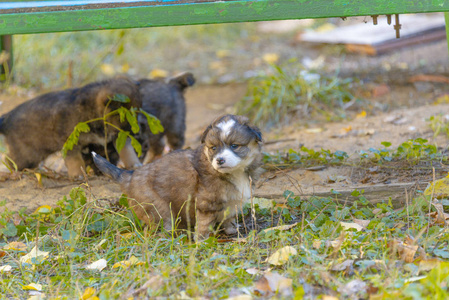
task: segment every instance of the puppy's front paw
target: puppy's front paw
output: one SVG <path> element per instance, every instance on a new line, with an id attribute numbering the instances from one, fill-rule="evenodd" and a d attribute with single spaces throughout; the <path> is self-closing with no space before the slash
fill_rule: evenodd
<path id="1" fill-rule="evenodd" d="M 134 170 L 142 166 L 143 166 L 143 164 L 139 162 L 138 162 L 134 164 L 133 164 L 131 168 L 133 170 Z"/>
<path id="2" fill-rule="evenodd" d="M 237 225 L 233 219 L 229 219 L 224 222 L 222 227 L 223 227 L 225 234 L 229 235 L 233 235 L 238 233 L 237 226 Z"/>

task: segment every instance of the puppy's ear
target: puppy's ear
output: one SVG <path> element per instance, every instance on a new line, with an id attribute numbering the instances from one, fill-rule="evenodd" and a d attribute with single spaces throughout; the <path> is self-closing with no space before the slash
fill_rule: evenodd
<path id="1" fill-rule="evenodd" d="M 248 123 L 250 122 L 248 118 L 245 116 L 237 115 L 239 116 L 234 116 L 239 123 L 243 125 L 248 127 L 250 131 L 254 134 L 257 143 L 258 142 L 262 142 L 262 136 L 261 132 L 259 128 L 255 126 L 252 126 Z"/>
<path id="2" fill-rule="evenodd" d="M 251 126 L 247 125 L 248 127 L 255 136 L 256 142 L 262 142 L 262 134 L 259 128 L 255 126 Z"/>
<path id="3" fill-rule="evenodd" d="M 195 83 L 195 79 L 192 73 L 188 72 L 186 72 L 170 79 L 169 82 L 170 84 L 174 84 L 178 86 L 181 90 L 183 90 L 190 86 L 191 86 Z"/>
<path id="4" fill-rule="evenodd" d="M 206 136 L 207 136 L 208 132 L 212 129 L 212 125 L 209 125 L 202 134 L 201 137 L 201 143 L 204 144 Z"/>

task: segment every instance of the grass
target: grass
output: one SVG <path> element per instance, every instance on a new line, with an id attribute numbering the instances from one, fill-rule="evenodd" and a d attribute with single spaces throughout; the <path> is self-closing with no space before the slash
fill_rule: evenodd
<path id="1" fill-rule="evenodd" d="M 289 66 L 281 66 L 273 64 L 271 70 L 265 74 L 254 78 L 250 80 L 246 97 L 240 101 L 237 106 L 237 110 L 239 114 L 248 115 L 252 121 L 260 126 L 272 126 L 276 124 L 284 124 L 293 118 L 300 118 L 314 116 L 323 116 L 328 120 L 338 120 L 346 117 L 345 111 L 349 102 L 357 100 L 350 90 L 353 81 L 351 78 L 343 79 L 339 78 L 337 73 L 333 76 L 329 76 L 311 72 L 295 62 L 290 62 Z"/>
<path id="2" fill-rule="evenodd" d="M 63 88 L 69 85 L 78 86 L 116 74 L 126 74 L 139 78 L 148 76 L 152 70 L 159 69 L 167 71 L 169 75 L 185 71 L 192 71 L 200 82 L 207 83 L 216 82 L 219 77 L 225 74 L 232 74 L 235 80 L 244 78 L 244 73 L 257 67 L 252 54 L 253 48 L 263 48 L 267 40 L 261 40 L 255 23 L 236 24 L 200 25 L 137 29 L 22 35 L 14 35 L 15 56 L 13 73 L 15 78 L 15 83 L 27 88 L 48 89 Z M 295 55 L 279 47 L 270 51 L 278 51 L 283 56 Z M 273 46 L 267 45 L 266 49 L 270 50 Z M 248 49 L 249 40 L 252 48 Z"/>
<path id="3" fill-rule="evenodd" d="M 436 223 L 427 213 L 435 210 L 428 196 L 419 195 L 398 211 L 388 203 L 373 205 L 368 202 L 361 191 L 354 191 L 351 199 L 327 198 L 302 198 L 289 191 L 284 192 L 284 204 L 255 198 L 252 205 L 243 206 L 239 239 L 212 237 L 199 243 L 194 243 L 190 234 L 182 233 L 175 235 L 171 232 L 146 232 L 126 207 L 127 199 L 121 196 L 118 205 L 92 197 L 88 184 L 76 188 L 55 207 L 42 206 L 33 213 L 4 211 L 1 219 L 0 266 L 11 265 L 12 271 L 0 273 L 2 296 L 10 299 L 27 298 L 31 291 L 24 289 L 31 283 L 40 284 L 47 299 L 90 299 L 133 298 L 152 298 L 159 297 L 177 299 L 184 297 L 221 299 L 236 295 L 249 295 L 253 297 L 272 296 L 289 299 L 314 298 L 326 295 L 344 298 L 373 299 L 424 299 L 431 293 L 441 300 L 449 296 L 448 265 L 443 261 L 449 258 L 448 242 L 449 232 L 447 225 Z M 271 291 L 263 289 L 263 277 L 276 272 L 283 279 L 294 279 L 286 287 Z M 276 264 L 267 262 L 267 258 L 287 246 L 293 247 L 297 253 Z M 48 254 L 20 264 L 20 259 L 35 246 Z M 106 260 L 107 266 L 101 270 L 90 270 L 85 267 L 101 259 Z M 359 220 L 370 221 L 360 229 L 345 229 L 346 224 L 354 225 Z M 260 229 L 291 223 L 293 228 L 265 231 Z M 12 241 L 25 243 L 21 247 L 8 250 Z M 349 287 L 355 282 L 359 284 L 355 290 Z M 441 200 L 446 208 L 449 204 L 449 200 Z M 404 254 L 410 248 L 412 253 Z"/>

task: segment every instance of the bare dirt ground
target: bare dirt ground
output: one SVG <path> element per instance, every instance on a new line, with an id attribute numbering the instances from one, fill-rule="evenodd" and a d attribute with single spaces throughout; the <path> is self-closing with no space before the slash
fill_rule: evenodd
<path id="1" fill-rule="evenodd" d="M 267 144 L 265 151 L 273 153 L 290 149 L 298 149 L 300 144 L 318 151 L 320 148 L 345 151 L 350 155 L 360 150 L 366 150 L 371 147 L 380 148 L 381 141 L 391 141 L 394 147 L 411 138 L 423 137 L 432 139 L 433 134 L 424 121 L 431 116 L 449 110 L 449 105 L 430 105 L 423 103 L 424 105 L 412 108 L 403 108 L 380 114 L 338 123 L 323 123 L 312 129 L 303 127 L 300 121 L 275 130 L 264 132 Z M 400 199 L 405 189 L 432 179 L 431 171 L 411 177 L 408 170 L 377 180 L 379 176 L 364 181 L 353 172 L 361 172 L 356 166 L 339 166 L 313 171 L 302 168 L 288 171 L 284 170 L 268 172 L 264 174 L 255 191 L 256 196 L 282 200 L 283 190 L 291 190 L 300 195 L 327 195 L 332 189 L 343 192 L 343 199 L 347 196 L 344 191 L 349 192 L 355 189 L 364 189 L 368 195 L 370 191 L 374 191 L 374 202 L 381 201 L 395 193 Z M 71 189 L 81 185 L 86 186 L 86 182 L 72 182 L 65 177 L 62 159 L 57 156 L 46 161 L 47 172 L 43 172 L 42 184 L 40 186 L 34 172 L 29 171 L 15 177 L 5 176 L 0 183 L 0 193 L 2 200 L 7 200 L 6 209 L 17 210 L 24 207 L 30 212 L 42 205 L 55 205 L 57 201 L 68 195 Z M 196 147 L 199 143 L 199 137 L 202 131 L 213 119 L 226 112 L 232 112 L 232 105 L 245 94 L 246 87 L 243 83 L 220 86 L 199 86 L 189 91 L 186 96 L 188 105 L 187 125 L 187 147 Z M 120 195 L 119 186 L 105 177 L 89 176 L 87 183 L 94 198 L 117 199 Z M 1 107 L 2 114 L 13 101 L 15 105 L 18 99 L 5 99 L 1 100 L 7 105 Z M 396 125 L 387 121 L 392 116 L 404 119 L 403 124 Z M 444 137 L 439 137 L 434 141 L 443 146 L 447 143 Z M 352 132 L 344 134 L 347 127 L 352 127 Z M 438 174 L 441 178 L 443 172 L 448 170 L 440 169 Z M 335 182 L 332 178 L 338 178 Z"/>
<path id="2" fill-rule="evenodd" d="M 420 85 L 414 85 L 408 82 L 408 77 L 417 73 L 446 73 L 448 68 L 447 48 L 444 41 L 433 44 L 410 48 L 379 57 L 348 56 L 343 63 L 342 73 L 352 76 L 358 76 L 367 82 L 366 88 L 367 92 L 383 84 L 388 84 L 388 91 L 379 97 L 368 96 L 368 105 L 378 108 L 364 117 L 341 122 L 323 123 L 306 123 L 299 119 L 292 120 L 289 124 L 263 131 L 266 143 L 265 151 L 273 153 L 290 149 L 297 150 L 302 145 L 315 150 L 324 149 L 345 151 L 352 157 L 361 150 L 367 150 L 371 147 L 381 148 L 381 142 L 386 141 L 392 142 L 392 147 L 396 147 L 402 142 L 420 137 L 428 139 L 446 150 L 448 141 L 443 135 L 435 138 L 426 121 L 431 116 L 449 111 L 449 104 L 433 104 L 437 97 L 449 92 L 449 88 L 442 84 L 426 82 Z M 405 200 L 405 190 L 421 189 L 433 176 L 431 169 L 419 170 L 417 168 L 370 172 L 355 164 L 336 167 L 327 167 L 315 171 L 302 168 L 291 170 L 281 170 L 266 172 L 258 183 L 255 192 L 255 196 L 270 198 L 282 201 L 283 190 L 291 190 L 300 195 L 327 195 L 333 190 L 342 192 L 342 200 L 350 199 L 349 192 L 355 189 L 364 189 L 369 199 L 374 202 L 383 201 L 393 196 L 400 203 Z M 0 200 L 6 200 L 6 206 L 0 208 L 0 212 L 5 209 L 14 210 L 25 208 L 30 212 L 42 205 L 55 205 L 57 201 L 68 195 L 71 189 L 80 185 L 89 186 L 93 197 L 100 198 L 116 199 L 121 195 L 118 185 L 104 177 L 89 176 L 87 182 L 74 182 L 66 179 L 62 159 L 56 156 L 46 162 L 41 184 L 32 170 L 17 174 L 9 175 L 3 171 L 0 183 Z M 234 104 L 246 94 L 246 83 L 235 83 L 222 85 L 198 85 L 187 91 L 187 140 L 186 147 L 196 147 L 199 143 L 199 137 L 202 131 L 213 119 L 225 113 L 232 113 Z M 23 91 L 15 96 L 0 92 L 0 113 L 4 113 L 34 95 Z M 385 70 L 386 64 L 392 66 L 400 60 L 408 66 L 400 70 Z M 436 171 L 436 177 L 443 177 L 449 169 L 441 165 Z M 342 63 L 340 59 L 330 55 L 326 60 L 330 64 Z M 309 47 L 305 51 L 316 57 L 315 48 Z M 422 67 L 414 65 L 418 59 Z M 296 44 L 285 45 L 295 49 Z"/>

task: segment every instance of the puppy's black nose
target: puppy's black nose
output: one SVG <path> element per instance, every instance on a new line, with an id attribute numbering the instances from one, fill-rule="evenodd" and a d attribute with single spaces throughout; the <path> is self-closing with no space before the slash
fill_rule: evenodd
<path id="1" fill-rule="evenodd" d="M 223 165 L 225 163 L 225 159 L 220 157 L 220 158 L 215 159 L 217 160 L 217 164 L 219 165 Z"/>

